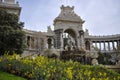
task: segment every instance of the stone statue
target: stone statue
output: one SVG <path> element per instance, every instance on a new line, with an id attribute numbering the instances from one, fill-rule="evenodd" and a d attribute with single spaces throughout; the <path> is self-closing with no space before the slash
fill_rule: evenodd
<path id="1" fill-rule="evenodd" d="M 98 60 L 96 59 L 92 59 L 92 63 L 91 61 L 92 65 L 98 65 Z"/>
<path id="2" fill-rule="evenodd" d="M 89 36 L 89 32 L 88 29 L 85 29 L 85 36 Z"/>
<path id="3" fill-rule="evenodd" d="M 50 26 L 48 26 L 47 29 L 48 32 L 52 31 Z"/>
<path id="4" fill-rule="evenodd" d="M 53 36 L 54 36 L 54 32 L 52 30 L 50 26 L 48 26 L 47 29 L 47 34 Z"/>
<path id="5" fill-rule="evenodd" d="M 70 47 L 71 51 L 73 48 L 74 46 L 75 48 L 75 41 L 73 37 L 69 35 L 68 36 L 67 46 Z"/>
<path id="6" fill-rule="evenodd" d="M 94 58 L 98 58 L 99 54 L 98 56 L 98 50 L 97 52 L 93 46 L 91 46 L 91 57 Z"/>
<path id="7" fill-rule="evenodd" d="M 91 61 L 92 65 L 98 65 L 98 59 L 97 61 L 98 56 L 99 56 L 97 51 L 95 50 L 94 46 L 91 46 L 91 51 L 90 55 L 92 59 L 92 63 Z"/>

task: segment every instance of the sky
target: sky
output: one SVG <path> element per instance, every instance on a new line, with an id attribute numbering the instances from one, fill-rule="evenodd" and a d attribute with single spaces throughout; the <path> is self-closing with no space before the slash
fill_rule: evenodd
<path id="1" fill-rule="evenodd" d="M 69 5 L 70 6 L 74 6 L 74 10 L 76 14 L 78 14 L 84 21 L 85 19 L 85 23 L 83 24 L 83 28 L 89 30 L 90 35 L 107 35 L 120 34 L 120 0 L 18 0 L 20 5 L 22 8 L 20 17 L 20 21 L 21 21 L 25 23 L 24 28 L 27 29 L 37 31 L 46 32 L 47 30 L 47 26 L 49 26 L 50 25 L 52 29 L 54 29 L 53 22 L 54 19 L 59 15 L 60 11 L 60 9 L 61 5 L 65 5 L 65 6 Z"/>

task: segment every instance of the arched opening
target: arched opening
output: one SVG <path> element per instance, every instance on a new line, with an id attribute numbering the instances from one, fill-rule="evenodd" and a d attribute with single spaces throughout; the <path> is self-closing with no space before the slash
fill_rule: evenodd
<path id="1" fill-rule="evenodd" d="M 48 44 L 48 49 L 51 49 L 52 43 L 52 39 L 48 38 L 47 42 Z"/>
<path id="2" fill-rule="evenodd" d="M 64 31 L 63 36 L 63 41 L 64 45 L 63 43 L 64 49 L 72 50 L 76 48 L 77 46 L 76 34 L 74 30 L 72 29 L 68 29 Z"/>
<path id="3" fill-rule="evenodd" d="M 91 42 L 87 41 L 85 43 L 86 50 L 90 50 L 90 43 Z"/>

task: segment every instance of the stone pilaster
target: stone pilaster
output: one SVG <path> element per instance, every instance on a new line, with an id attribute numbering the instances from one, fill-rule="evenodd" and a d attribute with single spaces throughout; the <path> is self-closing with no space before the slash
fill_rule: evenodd
<path id="1" fill-rule="evenodd" d="M 82 30 L 79 31 L 80 41 L 79 39 L 80 43 L 80 47 L 85 48 L 84 35 L 84 31 Z"/>
<path id="2" fill-rule="evenodd" d="M 60 40 L 61 44 L 61 50 L 63 50 L 64 44 L 63 37 L 63 33 L 60 34 L 61 40 L 60 38 L 61 42 Z"/>
<path id="3" fill-rule="evenodd" d="M 57 29 L 59 30 L 55 30 L 55 47 L 56 49 L 60 49 L 61 47 L 61 34 L 63 31 L 63 29 Z"/>

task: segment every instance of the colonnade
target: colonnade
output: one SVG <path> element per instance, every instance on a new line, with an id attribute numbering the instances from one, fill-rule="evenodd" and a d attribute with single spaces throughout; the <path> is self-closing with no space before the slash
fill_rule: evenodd
<path id="1" fill-rule="evenodd" d="M 92 41 L 94 47 L 95 47 L 102 51 L 110 51 L 117 50 L 120 45 L 120 40 L 112 40 L 110 41 Z"/>
<path id="2" fill-rule="evenodd" d="M 39 46 L 37 45 L 38 43 L 38 39 L 34 37 L 30 36 L 27 36 L 27 41 L 26 39 L 27 45 L 27 46 L 29 49 L 33 49 Z"/>
<path id="3" fill-rule="evenodd" d="M 31 36 L 26 36 L 26 39 L 27 49 L 31 50 L 35 49 L 33 50 L 39 50 L 37 49 L 41 50 L 44 46 L 44 40 L 40 39 L 42 38 Z"/>

